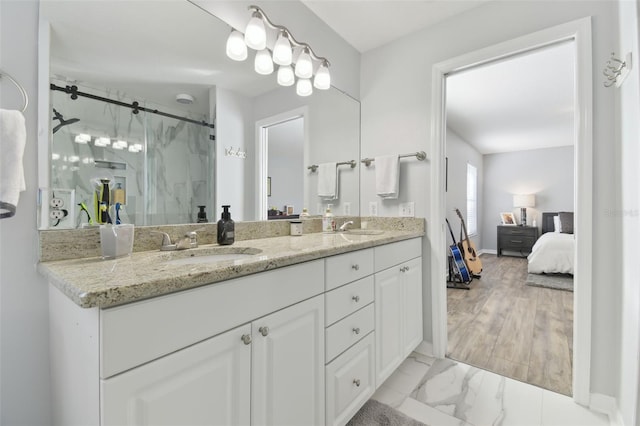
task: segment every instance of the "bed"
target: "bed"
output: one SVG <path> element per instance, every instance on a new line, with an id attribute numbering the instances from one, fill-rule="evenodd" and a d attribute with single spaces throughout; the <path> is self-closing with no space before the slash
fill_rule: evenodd
<path id="1" fill-rule="evenodd" d="M 542 235 L 535 243 L 528 257 L 528 272 L 537 274 L 546 273 L 574 274 L 574 260 L 575 242 L 573 232 L 573 213 L 561 213 L 564 215 L 570 215 L 571 221 L 571 227 L 563 232 L 555 232 L 559 221 L 559 213 L 542 213 L 543 217 L 542 230 Z"/>

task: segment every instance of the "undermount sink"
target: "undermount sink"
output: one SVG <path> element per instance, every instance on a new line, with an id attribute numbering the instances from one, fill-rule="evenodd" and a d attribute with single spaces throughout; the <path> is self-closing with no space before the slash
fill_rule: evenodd
<path id="1" fill-rule="evenodd" d="M 262 250 L 253 248 L 241 247 L 216 247 L 212 248 L 188 250 L 180 252 L 173 252 L 169 258 L 165 260 L 165 263 L 173 265 L 209 264 L 227 261 L 239 260 L 253 257 L 262 252 Z"/>
<path id="2" fill-rule="evenodd" d="M 382 230 L 366 229 L 350 229 L 345 232 L 349 234 L 360 235 L 380 235 L 384 233 L 384 231 Z"/>

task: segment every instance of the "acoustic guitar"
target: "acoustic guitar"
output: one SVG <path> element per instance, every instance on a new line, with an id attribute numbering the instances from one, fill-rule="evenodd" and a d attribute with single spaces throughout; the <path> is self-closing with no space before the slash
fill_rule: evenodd
<path id="1" fill-rule="evenodd" d="M 472 277 L 468 270 L 453 233 L 449 223 L 447 219 L 445 218 L 448 227 L 453 241 L 453 244 L 449 246 L 450 253 L 453 258 L 453 265 L 454 265 L 461 282 L 466 283 L 471 283 Z"/>
<path id="2" fill-rule="evenodd" d="M 461 240 L 458 244 L 462 253 L 463 257 L 470 272 L 474 277 L 479 277 L 483 269 L 481 260 L 477 254 L 475 246 L 472 240 L 469 239 L 466 226 L 461 212 L 456 207 L 455 211 L 460 219 L 465 238 Z"/>

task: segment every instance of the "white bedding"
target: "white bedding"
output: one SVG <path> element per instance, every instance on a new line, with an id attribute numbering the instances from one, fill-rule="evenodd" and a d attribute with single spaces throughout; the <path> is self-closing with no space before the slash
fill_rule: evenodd
<path id="1" fill-rule="evenodd" d="M 540 237 L 534 245 L 531 252 L 528 257 L 528 273 L 561 273 L 574 274 L 574 235 L 565 233 L 547 232 Z"/>

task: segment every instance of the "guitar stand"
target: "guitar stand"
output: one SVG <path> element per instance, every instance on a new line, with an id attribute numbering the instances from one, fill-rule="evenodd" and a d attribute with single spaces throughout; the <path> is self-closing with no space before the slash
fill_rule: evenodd
<path id="1" fill-rule="evenodd" d="M 459 274 L 454 273 L 453 262 L 453 257 L 450 255 L 448 255 L 448 271 L 447 284 L 447 288 L 457 289 L 470 290 L 469 283 L 464 283 L 461 278 Z"/>

